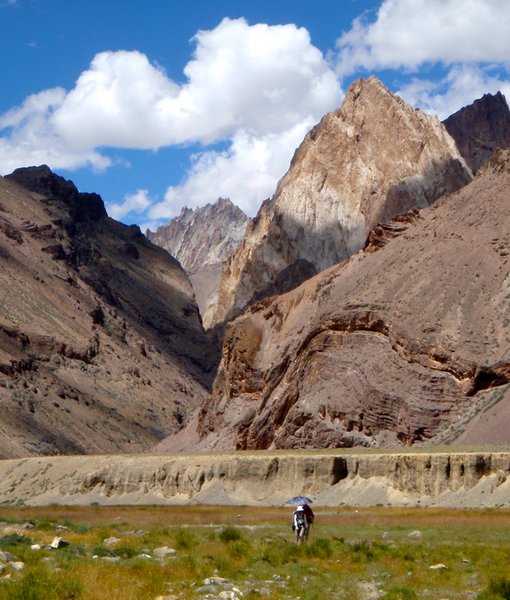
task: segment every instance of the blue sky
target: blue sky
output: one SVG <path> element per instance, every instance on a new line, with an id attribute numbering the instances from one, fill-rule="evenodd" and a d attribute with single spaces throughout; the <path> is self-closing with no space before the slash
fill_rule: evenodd
<path id="1" fill-rule="evenodd" d="M 153 229 L 178 214 L 183 206 L 196 207 L 227 196 L 252 216 L 262 201 L 273 193 L 278 179 L 286 172 L 292 153 L 307 132 L 325 113 L 337 107 L 352 80 L 374 74 L 411 104 L 443 118 L 487 92 L 510 94 L 510 2 L 503 0 L 322 0 L 297 2 L 293 0 L 222 1 L 120 0 L 73 2 L 66 0 L 0 0 L 0 74 L 3 88 L 0 97 L 0 174 L 5 175 L 17 167 L 46 163 L 59 174 L 74 181 L 80 190 L 100 193 L 112 217 Z"/>

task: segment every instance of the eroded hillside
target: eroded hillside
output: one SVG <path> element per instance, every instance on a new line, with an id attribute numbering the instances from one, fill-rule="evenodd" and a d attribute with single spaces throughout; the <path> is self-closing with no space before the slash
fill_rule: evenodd
<path id="1" fill-rule="evenodd" d="M 510 151 L 499 151 L 471 184 L 454 194 L 445 196 L 431 207 L 410 214 L 407 219 L 400 219 L 388 238 L 315 277 L 288 294 L 264 300 L 248 308 L 227 328 L 221 366 L 216 380 L 213 399 L 202 411 L 199 429 L 204 444 L 221 447 L 254 448 L 332 447 L 394 443 L 411 444 L 431 440 L 482 402 L 484 391 L 508 383 L 510 376 L 510 261 Z"/>
<path id="2" fill-rule="evenodd" d="M 13 175 L 0 179 L 0 457 L 63 453 L 143 452 L 159 440 L 181 428 L 191 412 L 205 400 L 216 365 L 216 351 L 204 333 L 189 280 L 177 262 L 165 251 L 149 243 L 137 227 L 127 227 L 107 217 L 102 200 L 95 194 L 80 194 L 72 183 L 53 174 L 47 167 L 19 169 Z"/>

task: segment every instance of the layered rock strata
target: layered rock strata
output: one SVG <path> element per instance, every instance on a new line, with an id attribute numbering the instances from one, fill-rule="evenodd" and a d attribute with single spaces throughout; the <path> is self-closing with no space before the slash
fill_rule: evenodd
<path id="1" fill-rule="evenodd" d="M 412 209 L 428 206 L 437 198 L 458 189 L 471 180 L 471 174 L 450 136 L 436 118 L 414 109 L 392 94 L 375 77 L 353 83 L 341 107 L 323 118 L 309 133 L 294 155 L 288 172 L 281 180 L 272 199 L 265 202 L 249 227 L 246 236 L 224 269 L 214 321 L 219 322 L 230 319 L 252 300 L 278 292 L 278 280 L 285 271 L 292 272 L 295 265 L 306 261 L 308 269 L 297 268 L 291 277 L 295 287 L 312 273 L 321 271 L 359 251 L 364 246 L 368 232 L 376 223 L 388 221 L 394 216 Z"/>
<path id="2" fill-rule="evenodd" d="M 138 227 L 127 227 L 109 218 L 99 195 L 79 193 L 75 186 L 43 166 L 18 170 L 0 181 L 0 458 L 38 454 L 144 451 L 183 426 L 189 415 L 206 398 L 217 353 L 203 330 L 190 282 L 178 262 L 143 236 Z"/>
<path id="3" fill-rule="evenodd" d="M 510 380 L 510 287 L 510 151 L 498 151 L 471 184 L 429 207 L 402 219 L 390 237 L 362 252 L 318 275 L 290 293 L 249 306 L 226 330 L 222 359 L 211 401 L 202 410 L 199 427 L 204 446 L 242 449 L 371 446 L 400 443 L 407 445 L 433 440 L 442 429 L 458 421 L 475 407 L 486 403 L 485 393 L 499 392 Z M 491 400 L 503 423 L 509 398 L 502 392 Z M 481 442 L 490 443 L 496 432 L 488 430 Z M 505 443 L 510 441 L 508 429 L 501 428 Z"/>
<path id="4" fill-rule="evenodd" d="M 379 504 L 459 507 L 466 506 L 510 506 L 510 454 L 506 452 L 482 452 L 467 453 L 371 454 L 311 453 L 282 455 L 269 453 L 225 455 L 51 457 L 0 461 L 0 502 L 7 504 L 46 505 L 54 503 L 72 505 L 97 503 L 117 505 L 144 504 L 281 505 L 298 491 L 311 497 L 317 507 L 346 505 L 367 506 Z"/>

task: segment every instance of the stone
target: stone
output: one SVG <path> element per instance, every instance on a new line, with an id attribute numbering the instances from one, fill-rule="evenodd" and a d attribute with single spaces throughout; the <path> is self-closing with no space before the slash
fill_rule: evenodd
<path id="1" fill-rule="evenodd" d="M 0 550 L 0 561 L 7 562 L 12 561 L 14 560 L 14 556 L 9 552 L 4 550 Z"/>
<path id="2" fill-rule="evenodd" d="M 104 556 L 100 558 L 105 562 L 113 563 L 117 563 L 120 562 L 121 558 L 117 556 Z"/>
<path id="3" fill-rule="evenodd" d="M 112 536 L 103 540 L 103 544 L 106 546 L 113 546 L 117 544 L 121 541 L 120 539 Z"/>
<path id="4" fill-rule="evenodd" d="M 20 571 L 24 569 L 25 567 L 25 563 L 21 561 L 13 561 L 8 563 L 11 568 L 16 571 Z"/>
<path id="5" fill-rule="evenodd" d="M 69 545 L 69 542 L 60 537 L 56 536 L 52 541 L 50 545 L 50 548 L 55 549 L 59 549 L 65 547 Z"/>
<path id="6" fill-rule="evenodd" d="M 154 556 L 161 558 L 172 556 L 176 554 L 176 550 L 168 547 L 166 546 L 162 546 L 164 547 L 159 547 L 154 549 L 153 552 Z"/>
<path id="7" fill-rule="evenodd" d="M 422 532 L 418 530 L 411 531 L 408 535 L 409 538 L 412 539 L 418 540 L 422 538 L 423 536 Z"/>

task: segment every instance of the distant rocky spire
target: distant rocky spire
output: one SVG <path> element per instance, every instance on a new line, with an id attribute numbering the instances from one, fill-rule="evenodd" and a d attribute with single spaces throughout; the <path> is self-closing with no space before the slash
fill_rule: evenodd
<path id="1" fill-rule="evenodd" d="M 510 111 L 505 97 L 500 91 L 494 95 L 486 94 L 481 98 L 476 100 L 471 104 L 461 109 L 442 122 L 456 142 L 460 152 L 474 173 L 478 172 L 480 168 L 492 155 L 497 148 L 510 148 Z"/>

